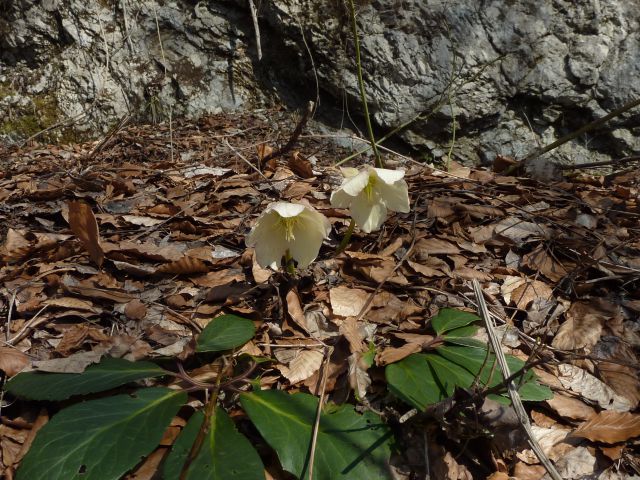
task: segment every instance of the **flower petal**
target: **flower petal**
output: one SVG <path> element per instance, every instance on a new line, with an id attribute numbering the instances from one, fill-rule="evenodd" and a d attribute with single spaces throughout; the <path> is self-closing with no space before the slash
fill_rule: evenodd
<path id="1" fill-rule="evenodd" d="M 384 183 L 388 184 L 392 184 L 404 178 L 405 172 L 402 170 L 396 170 L 376 168 L 371 168 L 375 173 Z"/>
<path id="2" fill-rule="evenodd" d="M 355 197 L 350 195 L 341 189 L 332 192 L 330 199 L 330 203 L 333 207 L 340 208 L 348 208 L 351 203 Z"/>
<path id="3" fill-rule="evenodd" d="M 354 176 L 346 179 L 345 180 L 338 191 L 342 190 L 349 195 L 353 197 L 357 196 L 361 192 L 362 192 L 369 182 L 370 170 L 369 168 L 365 168 L 365 169 Z"/>
<path id="4" fill-rule="evenodd" d="M 248 246 L 255 246 L 256 260 L 259 265 L 264 268 L 271 266 L 276 269 L 279 265 L 283 256 L 288 248 L 282 229 L 279 223 L 280 217 L 277 212 L 273 210 L 269 211 L 265 210 L 265 213 L 260 217 L 247 237 L 245 241 Z"/>
<path id="5" fill-rule="evenodd" d="M 351 204 L 350 211 L 352 217 L 361 230 L 367 233 L 378 229 L 386 219 L 387 215 L 387 209 L 384 204 L 376 199 L 373 201 L 368 201 L 365 195 L 358 195 Z"/>
<path id="6" fill-rule="evenodd" d="M 348 178 L 356 176 L 359 172 L 358 169 L 351 167 L 340 167 L 341 172 L 344 178 Z"/>
<path id="7" fill-rule="evenodd" d="M 295 217 L 299 215 L 305 208 L 305 206 L 301 204 L 286 202 L 273 202 L 267 206 L 266 212 L 272 211 L 276 211 L 280 216 L 286 218 Z"/>
<path id="8" fill-rule="evenodd" d="M 331 224 L 326 217 L 311 207 L 307 207 L 300 215 L 300 220 L 296 224 L 294 231 L 295 240 L 289 243 L 289 251 L 291 255 L 298 263 L 299 268 L 304 268 L 314 261 L 318 254 L 321 246 L 325 238 L 327 238 L 331 228 Z"/>
<path id="9" fill-rule="evenodd" d="M 404 180 L 400 180 L 392 184 L 388 184 L 384 182 L 378 182 L 375 187 L 374 187 L 382 201 L 389 210 L 405 213 L 410 211 L 408 191 L 408 185 Z"/>

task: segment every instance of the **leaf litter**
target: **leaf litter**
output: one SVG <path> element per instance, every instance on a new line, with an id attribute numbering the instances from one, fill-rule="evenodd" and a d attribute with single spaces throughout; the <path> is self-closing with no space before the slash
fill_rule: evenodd
<path id="1" fill-rule="evenodd" d="M 261 162 L 282 141 L 288 120 L 282 111 L 232 116 L 212 116 L 193 123 L 177 122 L 171 136 L 165 125 L 131 127 L 117 132 L 104 142 L 59 146 L 38 145 L 0 150 L 0 331 L 0 369 L 7 378 L 29 369 L 66 373 L 82 371 L 105 356 L 135 360 L 173 357 L 183 362 L 194 355 L 193 337 L 221 313 L 251 319 L 256 333 L 240 352 L 269 360 L 259 366 L 254 377 L 265 389 L 318 394 L 321 377 L 326 374 L 326 395 L 336 403 L 352 402 L 359 411 L 381 412 L 388 424 L 399 425 L 392 467 L 397 478 L 421 478 L 429 465 L 436 478 L 543 478 L 545 472 L 532 452 L 514 437 L 511 408 L 478 401 L 471 391 L 457 391 L 420 422 L 401 421 L 410 408 L 387 395 L 382 367 L 443 345 L 430 319 L 447 307 L 475 313 L 470 280 L 479 279 L 492 301 L 490 306 L 514 334 L 502 343 L 507 352 L 534 363 L 534 371 L 555 393 L 551 400 L 529 403 L 533 429 L 544 449 L 565 477 L 624 478 L 640 470 L 639 450 L 640 242 L 640 171 L 577 175 L 549 185 L 452 164 L 450 172 L 388 156 L 387 168 L 404 167 L 411 197 L 411 213 L 392 215 L 380 231 L 369 234 L 356 231 L 347 250 L 336 257 L 333 253 L 348 223 L 348 214 L 329 205 L 330 192 L 340 184 L 339 171 L 331 164 L 347 153 L 321 136 L 305 135 L 291 154 Z M 298 273 L 294 283 L 259 265 L 243 238 L 269 201 L 304 199 L 330 219 L 333 229 L 316 262 Z M 11 475 L 47 417 L 45 411 L 5 396 L 2 400 L 0 435 L 2 474 Z M 174 417 L 172 434 L 140 468 L 153 472 L 187 420 Z M 195 378 L 215 378 L 221 367 L 214 362 L 188 371 Z M 438 411 L 446 412 L 457 401 L 465 420 L 453 428 Z M 224 403 L 232 418 L 243 416 L 238 401 Z M 321 342 L 332 345 L 334 351 L 326 366 Z M 270 461 L 269 476 L 277 478 L 279 466 Z M 167 381 L 156 378 L 149 384 L 163 387 Z"/>

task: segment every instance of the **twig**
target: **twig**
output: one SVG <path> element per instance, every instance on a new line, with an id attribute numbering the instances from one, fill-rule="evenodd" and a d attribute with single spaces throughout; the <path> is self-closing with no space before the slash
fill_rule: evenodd
<path id="1" fill-rule="evenodd" d="M 154 8 L 154 14 L 156 26 L 157 34 L 163 63 L 164 75 L 165 80 L 167 75 L 167 62 L 163 46 L 157 14 L 155 7 Z M 173 137 L 172 114 L 172 105 L 168 104 L 169 109 L 168 115 L 169 119 L 170 149 L 170 158 L 172 164 L 174 159 Z"/>
<path id="2" fill-rule="evenodd" d="M 352 31 L 354 39 L 356 59 L 357 74 L 361 100 L 362 104 L 365 121 L 369 136 L 372 150 L 374 154 L 376 167 L 384 168 L 383 162 L 377 147 L 377 145 L 373 131 L 369 114 L 362 71 L 360 48 L 354 1 L 350 0 L 349 1 L 352 25 Z"/>
<path id="3" fill-rule="evenodd" d="M 523 159 L 508 167 L 505 171 L 506 175 L 512 173 L 532 160 L 568 142 L 573 139 L 602 125 L 611 119 L 616 117 L 637 106 L 640 105 L 640 97 L 616 109 L 603 117 L 591 122 L 572 132 L 566 135 L 546 146 L 535 150 Z"/>
<path id="4" fill-rule="evenodd" d="M 189 468 L 198 455 L 204 443 L 211 424 L 215 419 L 215 411 L 217 404 L 218 395 L 220 390 L 221 379 L 232 364 L 229 361 L 224 370 L 226 371 L 221 371 L 216 380 L 216 385 L 212 390 L 211 395 L 205 409 L 205 415 L 201 426 L 189 452 L 189 454 L 184 464 L 180 473 L 179 480 L 186 480 L 187 476 L 189 472 Z"/>
<path id="5" fill-rule="evenodd" d="M 329 364 L 330 358 L 333 352 L 334 348 L 331 346 L 324 345 L 324 355 L 321 387 L 319 399 L 312 431 L 312 435 L 310 448 L 308 480 L 313 480 L 313 471 L 315 459 L 315 455 L 317 444 L 317 439 L 319 431 L 320 422 L 326 391 L 326 385 L 328 376 Z"/>
<path id="6" fill-rule="evenodd" d="M 303 130 L 315 108 L 315 102 L 309 101 L 298 122 L 287 143 L 281 148 L 270 153 L 262 158 L 262 162 L 266 162 L 271 159 L 282 156 L 291 150 L 300 136 Z"/>
<path id="7" fill-rule="evenodd" d="M 640 156 L 636 155 L 637 156 L 629 156 L 614 160 L 586 163 L 570 165 L 559 165 L 560 170 L 569 170 L 587 168 L 592 168 L 604 166 L 616 166 L 621 165 L 635 161 L 640 161 Z"/>
<path id="8" fill-rule="evenodd" d="M 562 480 L 562 478 L 543 451 L 536 439 L 533 433 L 529 419 L 513 381 L 509 381 L 506 383 L 508 394 L 511 399 L 514 410 L 518 418 L 528 437 L 528 443 L 553 480 Z M 497 361 L 502 370 L 503 379 L 507 380 L 511 374 L 499 341 L 494 330 L 495 326 L 483 296 L 483 292 L 478 281 L 474 278 L 473 283 L 473 288 L 479 309 L 479 314 L 484 323 Z"/>
<path id="9" fill-rule="evenodd" d="M 259 27 L 258 20 L 257 10 L 253 0 L 248 0 L 249 4 L 249 8 L 251 13 L 256 40 L 256 44 L 258 61 L 262 60 L 261 40 Z"/>
<path id="10" fill-rule="evenodd" d="M 269 181 L 269 179 L 254 165 L 236 149 L 230 144 L 226 138 L 224 138 L 223 143 L 231 150 L 242 160 L 251 168 L 255 171 L 266 180 Z"/>

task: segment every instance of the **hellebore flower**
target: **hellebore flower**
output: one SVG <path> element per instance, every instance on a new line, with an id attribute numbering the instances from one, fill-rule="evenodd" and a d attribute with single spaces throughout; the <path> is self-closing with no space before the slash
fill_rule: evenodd
<path id="1" fill-rule="evenodd" d="M 304 268 L 314 261 L 317 256 L 323 240 L 328 237 L 331 225 L 326 217 L 311 207 L 303 204 L 283 202 L 275 202 L 269 204 L 256 223 L 246 238 L 247 247 L 255 247 L 257 263 L 264 268 L 268 266 L 277 270 L 283 256 L 287 256 L 296 260 L 300 268 Z"/>
<path id="2" fill-rule="evenodd" d="M 368 167 L 360 171 L 354 168 L 341 168 L 342 172 L 345 178 L 340 188 L 332 193 L 330 201 L 332 206 L 339 208 L 349 208 L 352 217 L 361 230 L 367 233 L 378 229 L 386 219 L 388 210 L 405 213 L 410 212 L 407 182 L 403 181 L 404 171 Z"/>

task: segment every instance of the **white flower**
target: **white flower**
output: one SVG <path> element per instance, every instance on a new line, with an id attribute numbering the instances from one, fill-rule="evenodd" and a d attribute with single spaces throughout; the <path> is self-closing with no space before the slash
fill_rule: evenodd
<path id="1" fill-rule="evenodd" d="M 275 202 L 268 205 L 246 238 L 246 246 L 255 247 L 257 263 L 264 268 L 268 266 L 277 270 L 283 256 L 288 252 L 291 257 L 297 261 L 300 268 L 308 266 L 317 256 L 323 240 L 328 237 L 331 228 L 331 224 L 326 217 L 311 207 L 303 204 L 283 202 Z"/>
<path id="2" fill-rule="evenodd" d="M 367 233 L 378 229 L 386 219 L 388 210 L 405 213 L 410 212 L 407 182 L 403 181 L 404 171 L 375 168 L 369 166 L 360 171 L 354 168 L 341 168 L 342 172 L 345 178 L 340 188 L 332 193 L 330 201 L 332 206 L 339 208 L 349 208 L 352 217 L 361 230 Z"/>

